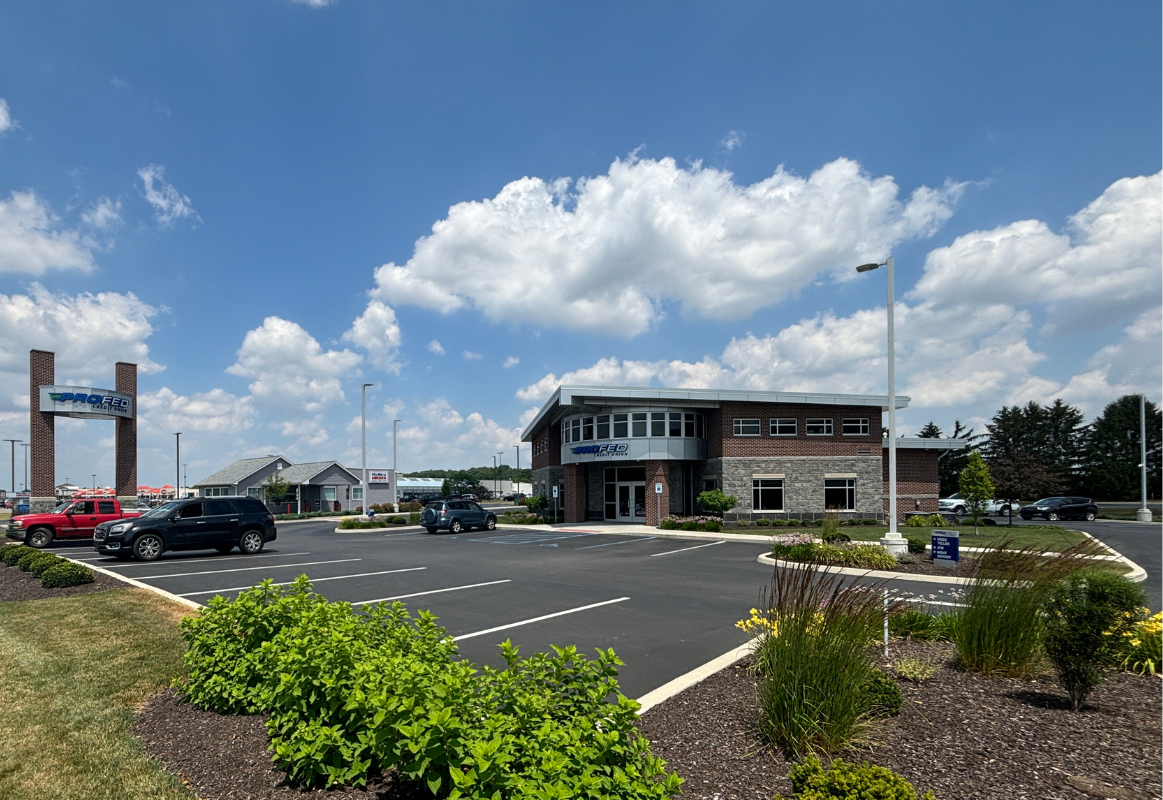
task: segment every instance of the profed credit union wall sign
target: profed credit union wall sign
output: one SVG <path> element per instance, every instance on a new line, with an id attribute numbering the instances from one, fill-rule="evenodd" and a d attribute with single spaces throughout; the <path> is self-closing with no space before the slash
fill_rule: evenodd
<path id="1" fill-rule="evenodd" d="M 40 387 L 40 397 L 39 410 L 44 413 L 86 419 L 132 419 L 134 415 L 133 398 L 126 394 L 107 389 L 77 386 L 45 386 Z"/>
<path id="2" fill-rule="evenodd" d="M 607 444 L 581 445 L 571 447 L 571 453 L 574 455 L 592 455 L 596 458 L 627 457 L 629 453 L 629 445 L 625 443 L 609 443 Z"/>

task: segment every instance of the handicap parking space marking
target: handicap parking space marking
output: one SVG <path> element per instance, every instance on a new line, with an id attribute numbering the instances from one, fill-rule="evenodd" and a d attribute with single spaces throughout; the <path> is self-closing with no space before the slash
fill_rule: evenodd
<path id="1" fill-rule="evenodd" d="M 651 554 L 651 557 L 655 557 L 690 551 L 713 546 L 723 544 L 724 540 L 717 541 L 693 546 Z"/>
<path id="2" fill-rule="evenodd" d="M 310 562 L 298 562 L 290 564 L 272 564 L 253 567 L 200 571 L 182 573 L 134 576 L 138 580 L 161 579 L 246 571 L 307 566 L 351 562 L 363 560 L 359 558 L 344 559 Z"/>
<path id="3" fill-rule="evenodd" d="M 416 567 L 365 573 L 319 578 L 308 578 L 312 584 L 327 581 L 365 577 L 426 570 L 428 567 Z M 253 588 L 253 584 L 248 586 L 224 588 L 179 594 L 180 597 L 187 597 L 228 592 L 243 591 Z M 296 581 L 285 581 L 287 582 L 272 583 L 273 586 L 282 586 L 292 584 Z"/>
<path id="4" fill-rule="evenodd" d="M 633 539 L 596 545 L 592 545 L 578 548 L 573 548 L 577 550 L 590 549 L 632 543 L 648 541 L 658 538 L 653 536 L 649 537 L 644 537 Z"/>
<path id="5" fill-rule="evenodd" d="M 182 565 L 186 564 L 210 562 L 224 563 L 244 559 L 248 561 L 257 558 L 271 558 L 309 555 L 310 551 L 287 553 L 274 552 L 252 555 L 239 554 L 230 556 L 224 555 L 213 557 L 191 559 L 181 558 L 162 558 L 152 562 L 118 562 L 111 564 L 106 568 L 146 567 L 157 567 L 161 565 L 170 563 Z M 99 558 L 111 558 L 107 554 L 91 559 L 73 559 L 76 560 L 93 561 Z"/>
<path id="6" fill-rule="evenodd" d="M 352 602 L 353 606 L 367 605 L 376 603 L 399 600 L 416 597 L 470 589 L 507 583 L 511 582 L 511 578 L 493 581 L 438 589 L 399 595 L 371 600 Z"/>
<path id="7" fill-rule="evenodd" d="M 497 632 L 583 611 L 627 601 L 630 597 L 621 597 L 613 599 L 539 616 L 534 618 L 506 624 L 475 632 L 452 637 L 457 642 Z"/>

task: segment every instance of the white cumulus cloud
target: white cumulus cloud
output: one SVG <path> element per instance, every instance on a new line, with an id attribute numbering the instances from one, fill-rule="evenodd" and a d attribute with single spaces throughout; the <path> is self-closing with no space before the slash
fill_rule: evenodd
<path id="1" fill-rule="evenodd" d="M 398 359 L 398 354 L 402 339 L 401 330 L 392 307 L 374 299 L 368 305 L 362 315 L 354 320 L 351 328 L 343 334 L 343 339 L 365 349 L 368 354 L 368 360 L 375 366 L 387 372 L 398 374 L 402 366 Z"/>
<path id="2" fill-rule="evenodd" d="M 15 127 L 15 123 L 12 118 L 9 106 L 7 102 L 4 98 L 0 98 L 0 135 Z"/>
<path id="3" fill-rule="evenodd" d="M 92 249 L 93 243 L 78 231 L 60 228 L 57 216 L 31 191 L 23 192 L 13 191 L 7 200 L 0 199 L 0 272 L 20 272 L 39 276 L 52 269 L 70 269 L 89 271 L 93 268 Z"/>
<path id="4" fill-rule="evenodd" d="M 520 362 L 520 358 L 515 356 L 510 356 L 505 359 L 503 366 L 505 368 L 509 368 L 518 365 Z"/>
<path id="5" fill-rule="evenodd" d="M 388 303 L 410 303 L 447 313 L 471 305 L 495 322 L 518 319 L 542 326 L 556 326 L 630 336 L 642 333 L 663 316 L 665 303 L 676 303 L 685 315 L 735 321 L 784 300 L 824 273 L 848 280 L 851 264 L 886 254 L 897 242 L 933 234 L 952 213 L 964 185 L 948 183 L 937 190 L 921 186 L 904 199 L 892 177 L 867 175 L 856 162 L 839 158 L 803 178 L 780 167 L 771 177 L 750 185 L 737 184 L 730 173 L 696 164 L 683 169 L 672 159 L 631 159 L 615 161 L 604 175 L 579 180 L 572 191 L 566 178 L 551 183 L 529 176 L 509 183 L 494 198 L 457 204 L 417 245 L 406 264 L 387 263 L 376 270 L 373 297 Z"/>
<path id="6" fill-rule="evenodd" d="M 237 433 L 253 426 L 255 418 L 254 403 L 252 397 L 238 397 L 219 388 L 187 396 L 178 394 L 164 386 L 156 391 L 143 393 L 138 396 L 139 425 L 143 434 L 160 434 L 171 435 L 175 431 L 181 431 L 187 435 L 202 433 Z"/>
<path id="7" fill-rule="evenodd" d="M 151 164 L 138 170 L 138 175 L 142 181 L 142 195 L 153 208 L 156 220 L 160 228 L 165 229 L 171 227 L 176 220 L 187 219 L 194 225 L 200 224 L 202 220 L 193 207 L 189 197 L 180 193 L 173 184 L 164 180 L 165 169 L 162 165 Z"/>
<path id="8" fill-rule="evenodd" d="M 445 355 L 445 350 L 439 341 L 434 339 L 428 345 L 427 349 L 431 352 L 438 355 Z"/>

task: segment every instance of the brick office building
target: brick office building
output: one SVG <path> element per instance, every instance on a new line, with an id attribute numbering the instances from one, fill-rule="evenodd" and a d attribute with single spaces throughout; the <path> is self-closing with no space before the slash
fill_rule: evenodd
<path id="1" fill-rule="evenodd" d="M 559 386 L 521 436 L 533 445 L 533 493 L 551 496 L 554 485 L 567 522 L 602 520 L 657 524 L 659 516 L 696 514 L 696 497 L 703 491 L 717 487 L 738 500 L 728 518 L 819 518 L 826 509 L 838 509 L 842 517 L 884 518 L 887 507 L 887 453 L 881 431 L 887 396 L 802 393 L 573 386 Z M 939 456 L 948 451 L 966 446 L 963 440 L 898 438 L 898 511 L 937 511 Z M 897 409 L 907 408 L 908 398 L 897 396 Z"/>

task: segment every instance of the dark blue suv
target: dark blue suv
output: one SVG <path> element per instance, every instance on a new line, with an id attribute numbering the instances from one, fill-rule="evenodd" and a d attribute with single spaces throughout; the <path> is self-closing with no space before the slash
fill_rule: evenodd
<path id="1" fill-rule="evenodd" d="M 497 518 L 495 514 L 484 509 L 474 501 L 461 499 L 433 501 L 426 506 L 421 515 L 421 524 L 430 533 L 435 533 L 439 530 L 447 530 L 454 534 L 477 527 L 488 530 L 495 530 Z"/>
<path id="2" fill-rule="evenodd" d="M 256 554 L 262 551 L 265 543 L 276 539 L 277 533 L 274 517 L 260 500 L 250 497 L 214 497 L 177 500 L 155 508 L 139 517 L 101 523 L 94 529 L 93 546 L 99 553 L 125 559 L 132 557 L 142 561 L 152 561 L 168 550 L 216 549 L 220 553 L 228 553 L 236 547 L 244 554 Z"/>

